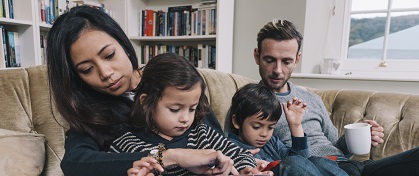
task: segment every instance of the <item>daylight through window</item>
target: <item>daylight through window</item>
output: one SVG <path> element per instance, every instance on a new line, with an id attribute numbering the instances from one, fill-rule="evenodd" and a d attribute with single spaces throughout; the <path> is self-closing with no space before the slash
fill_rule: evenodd
<path id="1" fill-rule="evenodd" d="M 419 1 L 415 0 L 351 0 L 350 23 L 347 57 L 348 60 L 380 60 L 381 62 L 380 67 L 386 67 L 386 61 L 407 61 L 412 60 L 419 61 Z"/>

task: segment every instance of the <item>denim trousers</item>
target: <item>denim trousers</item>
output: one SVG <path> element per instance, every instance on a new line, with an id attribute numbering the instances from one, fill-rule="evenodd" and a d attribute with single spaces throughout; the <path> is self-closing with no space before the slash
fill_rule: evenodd
<path id="1" fill-rule="evenodd" d="M 395 176 L 393 175 L 401 176 L 419 176 L 419 147 L 414 148 L 398 154 L 394 155 L 378 160 L 368 160 L 360 162 L 361 161 L 350 160 L 342 161 L 338 162 L 339 167 L 347 172 L 350 176 Z"/>
<path id="2" fill-rule="evenodd" d="M 280 164 L 270 170 L 273 171 L 275 176 L 330 176 L 347 176 L 346 172 L 340 169 L 336 162 L 326 158 L 322 157 L 315 157 L 305 158 L 301 156 L 298 155 L 294 156 L 289 156 L 283 159 Z"/>
<path id="3" fill-rule="evenodd" d="M 373 161 L 366 163 L 362 172 L 362 176 L 385 176 L 389 175 L 406 176 L 419 176 L 419 147 L 414 148 L 398 154 L 394 155 L 378 160 Z"/>

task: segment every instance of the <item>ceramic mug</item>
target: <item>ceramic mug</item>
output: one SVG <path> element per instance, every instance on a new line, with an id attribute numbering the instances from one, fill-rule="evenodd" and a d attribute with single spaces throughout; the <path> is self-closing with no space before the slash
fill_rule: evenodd
<path id="1" fill-rule="evenodd" d="M 368 154 L 370 152 L 371 146 L 371 125 L 367 123 L 352 123 L 354 124 L 349 124 L 344 126 L 345 139 L 350 153 L 358 155 Z"/>

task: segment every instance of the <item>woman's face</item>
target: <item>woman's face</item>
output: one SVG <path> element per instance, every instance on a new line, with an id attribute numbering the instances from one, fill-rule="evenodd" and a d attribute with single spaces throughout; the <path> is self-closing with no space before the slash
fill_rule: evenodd
<path id="1" fill-rule="evenodd" d="M 76 71 L 84 82 L 94 89 L 94 90 L 116 96 L 122 95 L 122 94 L 135 88 L 140 80 L 139 76 L 136 71 L 134 71 L 131 63 L 126 53 L 117 41 L 106 33 L 98 30 L 86 30 L 81 33 L 79 38 L 73 43 L 70 49 L 71 57 Z"/>

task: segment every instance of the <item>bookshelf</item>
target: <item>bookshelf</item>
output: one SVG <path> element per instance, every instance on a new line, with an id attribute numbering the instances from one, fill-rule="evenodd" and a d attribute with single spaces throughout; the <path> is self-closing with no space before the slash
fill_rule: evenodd
<path id="1" fill-rule="evenodd" d="M 110 11 L 110 14 L 121 26 L 130 39 L 140 59 L 141 53 L 141 46 L 148 45 L 168 45 L 185 46 L 185 45 L 197 47 L 199 44 L 215 46 L 215 69 L 220 71 L 232 73 L 233 44 L 234 0 L 218 0 L 216 3 L 217 8 L 216 13 L 216 34 L 206 35 L 184 36 L 140 36 L 140 25 L 139 14 L 141 10 L 148 9 L 157 11 L 162 10 L 167 12 L 168 7 L 191 5 L 196 7 L 200 2 L 200 0 L 107 0 L 89 0 L 92 2 L 96 2 L 104 4 L 106 9 Z M 0 18 L 0 25 L 4 26 L 7 30 L 17 32 L 20 48 L 18 52 L 20 52 L 21 67 L 26 67 L 45 64 L 42 45 L 40 39 L 41 34 L 45 36 L 51 27 L 51 25 L 41 20 L 41 7 L 39 2 L 44 0 L 13 0 L 14 18 Z M 64 1 L 66 0 L 58 0 L 59 3 Z M 0 65 L 0 69 L 5 68 Z"/>
<path id="2" fill-rule="evenodd" d="M 4 27 L 8 31 L 17 33 L 18 37 L 15 43 L 18 43 L 18 47 L 14 48 L 16 49 L 15 53 L 20 55 L 20 66 L 25 67 L 39 64 L 38 59 L 35 57 L 38 56 L 38 47 L 39 40 L 37 36 L 39 29 L 35 20 L 35 5 L 36 1 L 32 0 L 14 0 L 12 4 L 13 6 L 13 18 L 0 17 L 0 25 Z M 0 66 L 0 70 L 6 67 L 4 64 L 4 58 L 2 56 L 3 62 Z"/>
<path id="3" fill-rule="evenodd" d="M 132 42 L 140 60 L 142 53 L 141 46 L 148 45 L 169 45 L 184 46 L 186 45 L 196 47 L 200 44 L 208 45 L 212 45 L 216 47 L 215 58 L 215 69 L 223 72 L 232 73 L 232 67 L 233 50 L 232 46 L 233 42 L 234 0 L 218 0 L 216 3 L 217 8 L 216 13 L 216 34 L 212 35 L 176 36 L 140 36 L 141 25 L 140 14 L 142 10 L 152 10 L 157 11 L 162 10 L 167 12 L 169 7 L 182 6 L 191 5 L 195 7 L 200 3 L 200 0 L 131 0 L 113 1 L 115 0 L 101 0 L 98 2 L 105 4 L 105 8 L 111 11 L 111 15 L 122 27 Z"/>

